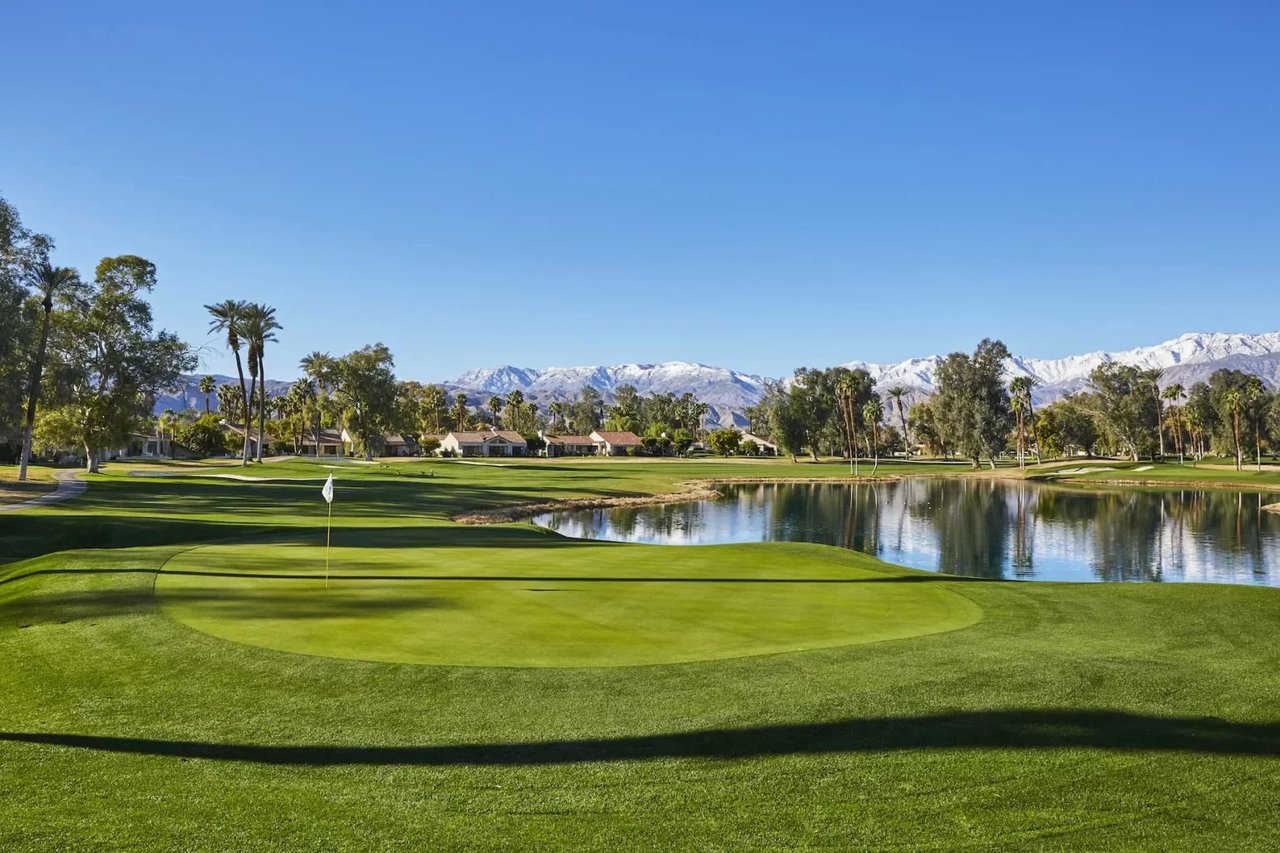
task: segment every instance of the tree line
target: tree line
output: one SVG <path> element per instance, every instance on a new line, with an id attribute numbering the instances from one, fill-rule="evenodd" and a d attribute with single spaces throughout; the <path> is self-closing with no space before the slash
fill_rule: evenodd
<path id="1" fill-rule="evenodd" d="M 802 453 L 837 455 L 854 460 L 863 455 L 877 461 L 885 453 L 967 459 L 975 468 L 1012 454 L 1022 466 L 1030 459 L 1076 455 L 1123 456 L 1132 459 L 1201 459 L 1210 454 L 1232 458 L 1238 471 L 1250 460 L 1260 467 L 1263 456 L 1280 454 L 1280 395 L 1267 389 L 1258 376 L 1226 368 L 1189 387 L 1164 381 L 1164 371 L 1108 362 L 1092 371 L 1084 388 L 1038 409 L 1033 402 L 1034 376 L 1006 376 L 1009 353 L 1003 342 L 985 338 L 972 353 L 954 352 L 942 360 L 935 375 L 935 393 L 907 407 L 908 389 L 891 387 L 881 396 L 867 371 L 842 367 L 796 370 L 790 382 L 770 385 L 761 403 L 748 410 L 752 431 L 773 440 L 794 459 Z"/>

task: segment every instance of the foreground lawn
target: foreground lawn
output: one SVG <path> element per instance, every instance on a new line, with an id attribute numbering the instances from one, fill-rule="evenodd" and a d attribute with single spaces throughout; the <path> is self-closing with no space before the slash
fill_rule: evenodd
<path id="1" fill-rule="evenodd" d="M 270 481 L 102 476 L 77 500 L 0 519 L 0 687 L 0 849 L 91 847 L 258 849 L 533 847 L 740 849 L 815 845 L 851 849 L 1273 849 L 1280 840 L 1272 819 L 1280 804 L 1280 595 L 1262 588 L 973 582 L 921 575 L 828 547 L 766 545 L 684 549 L 569 542 L 523 524 L 465 528 L 447 522 L 453 512 L 543 497 L 671 491 L 677 483 L 747 467 L 717 463 L 533 463 L 504 468 L 426 462 L 339 471 L 333 582 L 323 589 L 321 465 L 293 462 L 248 469 Z"/>

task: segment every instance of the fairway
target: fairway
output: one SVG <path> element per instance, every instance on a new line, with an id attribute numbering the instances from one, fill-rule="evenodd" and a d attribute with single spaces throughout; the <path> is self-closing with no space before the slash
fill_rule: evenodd
<path id="1" fill-rule="evenodd" d="M 333 577 L 327 589 L 323 582 L 324 548 L 294 544 L 211 546 L 186 551 L 167 561 L 155 584 L 164 614 L 216 637 L 284 651 L 385 662 L 479 666 L 628 666 L 728 658 L 895 639 L 956 629 L 978 621 L 981 610 L 967 598 L 938 584 L 936 576 L 893 569 L 866 557 L 813 546 L 723 546 L 676 552 L 664 546 L 571 545 L 553 535 L 531 531 L 523 544 L 500 550 L 447 548 L 337 548 L 332 552 Z"/>

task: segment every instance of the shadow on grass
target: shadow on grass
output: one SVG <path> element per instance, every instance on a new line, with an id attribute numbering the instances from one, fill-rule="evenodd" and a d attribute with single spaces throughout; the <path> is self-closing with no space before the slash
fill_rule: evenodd
<path id="1" fill-rule="evenodd" d="M 1084 748 L 1126 752 L 1177 752 L 1268 757 L 1280 756 L 1280 725 L 1233 722 L 1218 719 L 1151 716 L 1118 711 L 1004 710 L 981 712 L 960 712 L 908 718 L 881 718 L 629 737 L 516 743 L 409 746 L 263 745 L 209 743 L 62 733 L 0 732 L 0 741 L 66 747 L 138 755 L 248 762 L 273 765 L 332 766 L 517 766 L 670 759 L 746 759 L 774 756 L 880 752 L 929 749 L 1067 749 Z"/>

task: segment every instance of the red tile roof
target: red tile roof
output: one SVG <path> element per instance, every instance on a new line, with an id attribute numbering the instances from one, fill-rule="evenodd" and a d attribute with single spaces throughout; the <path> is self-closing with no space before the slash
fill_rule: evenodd
<path id="1" fill-rule="evenodd" d="M 637 446 L 642 444 L 642 440 L 638 436 L 633 433 L 628 431 L 618 432 L 609 432 L 597 431 L 592 434 L 593 438 L 598 436 L 600 440 L 612 445 L 619 446 Z"/>

